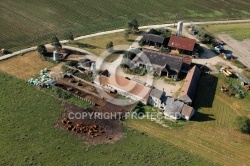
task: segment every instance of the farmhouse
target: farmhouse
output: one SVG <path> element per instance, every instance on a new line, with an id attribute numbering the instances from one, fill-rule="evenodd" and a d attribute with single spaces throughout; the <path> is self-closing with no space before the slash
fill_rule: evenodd
<path id="1" fill-rule="evenodd" d="M 159 108 L 163 108 L 164 106 L 162 103 L 162 99 L 161 101 L 162 96 L 165 96 L 165 92 L 162 91 L 156 88 L 153 88 L 151 91 L 150 96 L 149 94 L 148 104 L 155 107 Z"/>
<path id="2" fill-rule="evenodd" d="M 196 41 L 193 39 L 186 38 L 177 36 L 171 36 L 169 41 L 168 46 L 169 47 L 172 49 L 176 49 L 177 50 L 181 53 L 189 55 L 194 55 L 195 53 Z"/>
<path id="3" fill-rule="evenodd" d="M 167 54 L 151 50 L 147 49 L 144 49 L 143 51 L 136 55 L 136 56 L 131 62 L 134 67 L 138 66 L 139 67 L 143 67 L 147 68 L 148 71 L 153 72 L 160 76 L 174 77 L 178 77 L 179 74 L 182 68 L 183 62 L 182 58 L 177 56 Z"/>
<path id="4" fill-rule="evenodd" d="M 182 118 L 188 120 L 192 117 L 195 112 L 193 108 L 194 107 L 189 106 L 181 101 L 175 99 L 170 97 L 168 97 L 166 104 L 166 106 L 164 110 L 164 115 L 172 119 L 176 120 Z"/>
<path id="5" fill-rule="evenodd" d="M 158 47 L 164 46 L 166 43 L 165 37 L 153 34 L 146 34 L 148 33 L 144 34 L 141 40 L 144 44 L 157 46 Z"/>
<path id="6" fill-rule="evenodd" d="M 184 81 L 184 83 L 182 87 L 181 92 L 179 96 L 179 100 L 180 100 L 187 104 L 192 104 L 192 101 L 194 97 L 196 90 L 197 86 L 201 73 L 200 69 L 196 66 L 194 66 L 188 73 Z"/>
<path id="7" fill-rule="evenodd" d="M 94 81 L 95 84 L 98 85 L 111 92 L 114 92 L 132 99 L 137 101 L 141 101 L 142 103 L 147 104 L 151 88 L 143 85 L 132 80 L 130 80 L 126 78 L 115 74 L 112 74 L 108 77 L 102 75 L 98 75 Z"/>

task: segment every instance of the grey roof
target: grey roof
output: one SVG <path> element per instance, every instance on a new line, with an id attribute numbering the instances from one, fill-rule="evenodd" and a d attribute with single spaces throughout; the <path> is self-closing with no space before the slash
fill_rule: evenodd
<path id="1" fill-rule="evenodd" d="M 80 64 L 86 67 L 90 67 L 92 62 L 93 61 L 91 61 L 88 59 L 81 59 L 80 58 L 79 63 L 82 63 Z"/>
<path id="2" fill-rule="evenodd" d="M 179 100 L 184 101 L 186 103 L 192 103 L 192 99 L 186 94 L 184 95 L 180 97 L 179 96 Z"/>
<path id="3" fill-rule="evenodd" d="M 168 97 L 166 104 L 166 107 L 164 111 L 164 114 L 168 114 L 181 113 L 181 111 L 184 105 L 184 103 L 180 101 L 173 99 L 175 98 Z"/>
<path id="4" fill-rule="evenodd" d="M 156 43 L 160 43 L 163 44 L 165 40 L 166 39 L 162 36 L 151 34 L 144 34 L 142 40 L 145 41 L 151 41 Z"/>
<path id="5" fill-rule="evenodd" d="M 153 88 L 151 91 L 150 96 L 157 98 L 157 99 L 161 99 L 161 98 L 164 93 L 164 92 L 156 88 Z"/>
<path id="6" fill-rule="evenodd" d="M 166 95 L 162 95 L 161 100 L 160 98 L 161 102 L 162 103 L 166 103 L 166 102 L 168 98 Z"/>
<path id="7" fill-rule="evenodd" d="M 163 53 L 150 50 L 144 49 L 143 51 L 138 54 L 137 55 L 132 61 L 132 63 L 136 63 L 140 62 L 145 64 L 148 60 L 154 67 L 155 65 L 158 66 L 160 68 L 165 68 L 166 66 L 170 68 L 172 70 L 174 70 L 178 72 L 180 71 L 182 66 L 183 62 L 182 58 L 177 56 L 172 55 Z"/>

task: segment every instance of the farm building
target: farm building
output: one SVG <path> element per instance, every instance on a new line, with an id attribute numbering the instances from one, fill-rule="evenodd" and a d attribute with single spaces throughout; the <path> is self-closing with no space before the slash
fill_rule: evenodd
<path id="1" fill-rule="evenodd" d="M 184 104 L 183 108 L 182 109 L 181 114 L 182 118 L 188 120 L 194 115 L 195 111 L 196 110 L 192 109 L 194 108 L 188 105 Z"/>
<path id="2" fill-rule="evenodd" d="M 182 109 L 184 105 L 184 103 L 173 98 L 168 98 L 166 103 L 166 107 L 164 111 L 164 115 L 176 120 L 181 118 L 181 115 L 180 114 Z"/>
<path id="3" fill-rule="evenodd" d="M 144 49 L 143 51 L 136 55 L 136 56 L 131 62 L 134 67 L 138 66 L 139 67 L 143 67 L 147 68 L 148 71 L 153 72 L 160 76 L 174 77 L 178 77 L 179 74 L 182 68 L 183 63 L 183 59 L 180 57 L 163 53 L 147 49 Z"/>
<path id="4" fill-rule="evenodd" d="M 180 100 L 187 104 L 192 104 L 192 101 L 194 97 L 198 83 L 201 73 L 200 69 L 196 66 L 194 66 L 187 74 L 186 79 L 185 77 L 184 83 L 181 89 L 180 95 L 179 96 L 179 100 Z"/>
<path id="5" fill-rule="evenodd" d="M 84 68 L 85 69 L 90 70 L 91 68 L 92 61 L 88 59 L 80 59 L 79 62 L 78 67 Z"/>
<path id="6" fill-rule="evenodd" d="M 126 78 L 115 74 L 112 74 L 108 77 L 102 75 L 98 75 L 94 81 L 95 84 L 102 87 L 107 90 L 111 92 L 114 92 L 132 99 L 137 101 L 141 101 L 142 103 L 147 104 L 149 95 L 151 91 L 151 88 L 143 85 L 132 80 L 130 80 Z"/>
<path id="7" fill-rule="evenodd" d="M 177 36 L 171 36 L 169 41 L 168 43 L 168 47 L 171 47 L 169 48 L 177 50 L 181 53 L 189 55 L 194 55 L 196 52 L 196 41 L 193 39 L 186 38 Z"/>
<path id="8" fill-rule="evenodd" d="M 141 40 L 144 44 L 157 46 L 158 47 L 164 46 L 166 43 L 165 37 L 153 34 L 146 34 L 148 33 L 144 34 Z"/>
<path id="9" fill-rule="evenodd" d="M 166 95 L 164 94 L 166 93 L 156 88 L 153 88 L 150 93 L 148 101 L 148 104 L 155 107 L 160 108 L 164 108 L 164 103 L 162 106 L 162 99 L 161 101 L 162 96 Z"/>
<path id="10" fill-rule="evenodd" d="M 166 106 L 164 110 L 164 115 L 172 119 L 176 120 L 182 118 L 188 120 L 192 117 L 195 112 L 193 108 L 194 107 L 191 107 L 181 101 L 175 99 L 170 97 L 168 97 L 166 104 Z"/>

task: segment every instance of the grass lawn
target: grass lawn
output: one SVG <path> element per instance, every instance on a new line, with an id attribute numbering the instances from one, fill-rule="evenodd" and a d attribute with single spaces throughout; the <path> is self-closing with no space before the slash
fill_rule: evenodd
<path id="1" fill-rule="evenodd" d="M 126 126 L 128 126 L 146 134 L 154 137 L 159 140 L 169 143 L 191 153 L 202 157 L 215 163 L 222 165 L 249 165 L 246 163 L 250 163 L 250 158 L 249 154 L 250 148 L 250 136 L 242 134 L 234 130 L 232 123 L 238 115 L 250 115 L 249 111 L 246 110 L 250 108 L 249 97 L 247 95 L 245 99 L 240 100 L 233 97 L 229 97 L 220 91 L 220 85 L 225 83 L 221 79 L 216 76 L 207 76 L 201 78 L 194 103 L 194 107 L 200 109 L 194 116 L 189 123 L 186 123 L 184 127 L 176 129 L 165 128 L 160 125 L 148 120 L 130 120 L 125 122 Z"/>
<path id="2" fill-rule="evenodd" d="M 60 119 L 63 109 L 61 103 L 53 97 L 41 91 L 35 90 L 33 86 L 30 86 L 22 81 L 0 72 L 0 83 L 1 87 L 0 96 L 0 124 L 1 126 L 0 131 L 1 135 L 0 140 L 0 165 L 145 165 L 204 165 L 211 165 L 209 162 L 198 157 L 160 140 L 147 135 L 147 134 L 130 129 L 125 129 L 125 135 L 123 139 L 113 144 L 105 144 L 93 146 L 88 146 L 84 144 L 84 140 L 75 136 L 69 132 L 63 131 L 56 127 L 56 122 Z M 167 130 L 163 128 L 163 133 Z M 158 131 L 156 132 L 162 134 L 162 132 Z"/>
<path id="3" fill-rule="evenodd" d="M 111 63 L 115 61 L 120 55 L 120 53 L 115 53 L 108 55 L 105 59 L 104 61 L 106 62 L 110 62 Z"/>
<path id="4" fill-rule="evenodd" d="M 94 54 L 99 56 L 102 52 L 106 50 L 106 46 L 109 41 L 112 41 L 114 45 L 114 46 L 125 45 L 127 46 L 127 48 L 131 45 L 138 36 L 137 34 L 131 34 L 128 40 L 127 41 L 124 37 L 124 32 L 120 32 L 116 33 L 104 35 L 88 38 L 87 38 L 69 43 L 67 44 L 76 47 L 78 47 L 86 50 Z"/>
<path id="5" fill-rule="evenodd" d="M 220 34 L 225 33 L 236 39 L 241 41 L 245 39 L 250 39 L 250 23 L 242 23 L 238 24 L 225 24 L 207 25 L 200 25 L 203 27 L 209 32 L 213 34 Z"/>
<path id="6" fill-rule="evenodd" d="M 9 74 L 24 80 L 26 80 L 30 78 L 39 74 L 41 69 L 53 67 L 55 64 L 52 63 L 41 59 L 37 51 L 33 51 L 31 52 L 25 53 L 24 55 L 20 55 L 6 60 L 0 61 L 0 70 L 1 70 Z"/>
<path id="7" fill-rule="evenodd" d="M 250 71 L 249 70 L 247 71 L 243 71 L 243 73 L 249 80 L 250 78 Z"/>
<path id="8" fill-rule="evenodd" d="M 138 19 L 140 25 L 160 24 L 173 22 L 176 13 L 179 13 L 178 19 L 185 21 L 186 20 L 193 21 L 240 19 L 249 18 L 250 10 L 249 12 L 250 5 L 249 0 L 243 0 L 239 1 L 233 0 L 202 1 L 196 0 L 189 1 L 185 0 L 171 1 L 173 0 L 158 0 L 152 1 L 136 0 L 138 1 L 130 0 L 124 1 L 120 0 L 116 1 L 112 0 L 105 0 L 107 1 L 97 0 L 74 1 L 68 0 L 59 1 L 43 0 L 38 0 L 34 1 L 28 0 L 19 3 L 15 0 L 2 0 L 0 3 L 1 8 L 0 13 L 0 22 L 2 23 L 0 27 L 0 47 L 2 47 L 12 51 L 40 44 L 42 42 L 48 42 L 55 33 L 61 39 L 65 38 L 65 33 L 70 31 L 76 36 L 125 27 L 127 21 L 134 18 Z"/>

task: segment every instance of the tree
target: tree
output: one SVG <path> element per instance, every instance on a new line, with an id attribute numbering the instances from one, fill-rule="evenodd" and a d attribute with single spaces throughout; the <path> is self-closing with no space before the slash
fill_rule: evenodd
<path id="1" fill-rule="evenodd" d="M 139 24 L 137 20 L 135 19 L 131 20 L 131 21 L 127 23 L 128 28 L 131 32 L 135 32 L 139 30 Z"/>
<path id="2" fill-rule="evenodd" d="M 72 32 L 69 32 L 65 34 L 65 38 L 68 40 L 74 41 L 72 40 L 74 40 L 74 36 Z"/>
<path id="3" fill-rule="evenodd" d="M 60 50 L 62 47 L 61 43 L 60 43 L 58 38 L 55 36 L 54 36 L 51 41 L 52 45 L 54 46 L 56 50 Z"/>
<path id="4" fill-rule="evenodd" d="M 113 42 L 111 41 L 109 41 L 106 46 L 106 49 L 111 49 L 109 48 L 113 47 Z"/>
<path id="5" fill-rule="evenodd" d="M 234 124 L 234 125 L 236 129 L 237 130 L 245 134 L 250 134 L 250 119 L 248 117 L 244 116 L 239 116 L 235 119 Z"/>
<path id="6" fill-rule="evenodd" d="M 135 58 L 134 57 L 137 55 L 135 53 L 128 51 L 126 51 L 123 57 L 131 60 Z"/>
<path id="7" fill-rule="evenodd" d="M 37 51 L 38 51 L 40 55 L 45 56 L 47 52 L 47 50 L 45 46 L 46 45 L 41 44 L 39 46 L 38 44 Z"/>
<path id="8" fill-rule="evenodd" d="M 124 38 L 127 40 L 128 39 L 130 34 L 130 30 L 128 29 L 126 29 L 124 33 Z"/>

